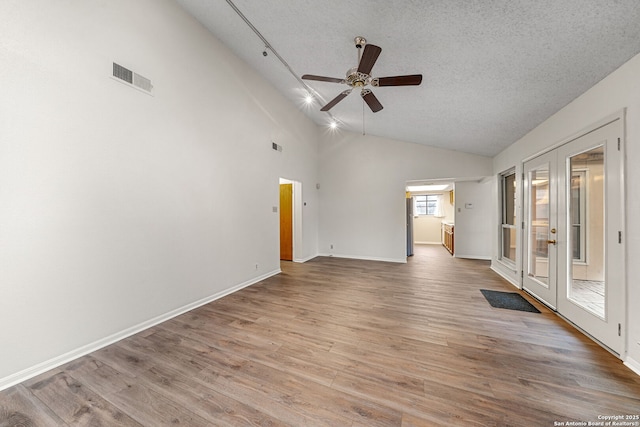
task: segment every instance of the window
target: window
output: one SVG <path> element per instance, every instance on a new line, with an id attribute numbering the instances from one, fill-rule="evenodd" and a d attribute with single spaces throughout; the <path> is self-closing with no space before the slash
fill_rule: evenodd
<path id="1" fill-rule="evenodd" d="M 587 171 L 583 169 L 573 169 L 570 185 L 570 218 L 572 245 L 571 244 L 573 259 L 574 261 L 584 263 L 586 262 L 586 193 Z"/>
<path id="2" fill-rule="evenodd" d="M 501 259 L 515 265 L 516 258 L 517 236 L 515 201 L 515 193 L 516 188 L 515 171 L 512 170 L 501 175 L 500 179 L 501 183 Z"/>
<path id="3" fill-rule="evenodd" d="M 436 211 L 437 201 L 438 198 L 437 195 L 415 195 L 414 198 L 414 215 L 434 215 Z"/>

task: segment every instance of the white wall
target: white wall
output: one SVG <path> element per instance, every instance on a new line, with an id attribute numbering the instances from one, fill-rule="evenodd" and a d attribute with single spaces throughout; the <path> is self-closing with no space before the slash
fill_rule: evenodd
<path id="1" fill-rule="evenodd" d="M 360 134 L 340 131 L 325 134 L 320 143 L 320 196 L 322 201 L 320 211 L 320 235 L 319 250 L 321 254 L 399 262 L 406 262 L 406 246 L 405 187 L 407 181 L 425 179 L 477 177 L 491 175 L 491 158 Z M 384 114 L 376 119 L 384 120 Z"/>
<path id="2" fill-rule="evenodd" d="M 640 54 L 625 64 L 550 118 L 494 158 L 494 173 L 496 174 L 516 165 L 517 178 L 521 176 L 523 159 L 571 136 L 612 114 L 626 107 L 626 134 L 624 145 L 626 152 L 626 167 L 624 179 L 626 183 L 626 229 L 624 235 L 627 265 L 626 270 L 628 324 L 626 333 L 628 350 L 626 362 L 640 374 L 640 293 L 640 263 L 634 261 L 640 258 L 640 224 L 637 220 L 640 216 L 640 170 L 636 165 L 640 162 L 640 76 Z M 519 278 L 519 271 L 512 271 L 496 260 L 499 249 L 496 230 L 493 248 L 494 258 L 491 266 L 517 284 Z M 522 214 L 519 210 L 517 223 L 521 222 Z M 521 257 L 518 253 L 517 264 L 521 266 Z M 495 221 L 497 231 L 499 218 L 496 214 Z M 516 198 L 521 199 L 520 187 Z"/>
<path id="3" fill-rule="evenodd" d="M 492 197 L 493 179 L 487 179 L 480 182 L 455 182 L 455 217 L 454 240 L 454 251 L 455 257 L 461 258 L 484 259 L 491 260 L 493 231 L 489 225 L 492 223 L 493 207 L 496 200 Z"/>
<path id="4" fill-rule="evenodd" d="M 303 259 L 317 254 L 318 193 L 316 189 L 318 128 L 171 0 L 64 1 L 0 1 L 0 289 L 0 388 L 144 327 L 180 310 L 279 271 L 278 214 L 271 211 L 278 203 L 278 177 L 285 176 L 303 183 Z M 110 79 L 113 60 L 151 79 L 156 89 L 153 97 Z M 271 150 L 271 140 L 285 147 L 282 153 Z"/>

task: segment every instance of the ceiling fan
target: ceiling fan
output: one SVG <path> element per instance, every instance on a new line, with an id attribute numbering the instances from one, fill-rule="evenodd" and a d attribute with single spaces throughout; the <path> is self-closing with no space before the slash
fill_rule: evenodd
<path id="1" fill-rule="evenodd" d="M 371 44 L 367 44 L 365 39 L 359 36 L 354 39 L 355 45 L 358 50 L 358 66 L 352 68 L 347 71 L 345 79 L 336 78 L 305 74 L 301 79 L 345 84 L 351 87 L 342 92 L 327 104 L 321 108 L 321 111 L 328 111 L 348 95 L 349 95 L 354 88 L 361 88 L 361 96 L 374 113 L 383 109 L 382 105 L 372 92 L 367 86 L 379 87 L 388 86 L 399 86 L 420 85 L 422 80 L 422 74 L 396 76 L 373 78 L 370 74 L 373 67 L 382 49 L 379 47 Z"/>

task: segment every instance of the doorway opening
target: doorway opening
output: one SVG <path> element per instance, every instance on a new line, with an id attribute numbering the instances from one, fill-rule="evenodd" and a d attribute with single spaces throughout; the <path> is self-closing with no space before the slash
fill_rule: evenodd
<path id="1" fill-rule="evenodd" d="M 301 259 L 302 243 L 302 183 L 298 181 L 283 178 L 279 178 L 279 186 L 280 190 L 279 203 L 280 257 L 284 261 L 293 261 L 297 262 Z"/>
<path id="2" fill-rule="evenodd" d="M 453 181 L 431 180 L 423 180 L 419 181 L 408 181 L 406 187 L 406 227 L 407 257 L 413 256 L 415 252 L 415 245 L 443 245 L 453 256 L 454 252 L 454 241 L 453 230 L 455 218 L 454 197 L 454 185 Z"/>
<path id="3" fill-rule="evenodd" d="M 407 220 L 407 248 L 411 249 L 411 243 L 441 244 L 456 258 L 491 260 L 493 230 L 489 227 L 483 226 L 492 220 L 494 212 L 493 189 L 494 177 L 465 177 L 411 181 L 407 181 L 405 189 L 410 197 L 414 197 L 414 202 L 409 204 L 415 209 L 410 215 L 414 221 Z M 420 227 L 429 223 L 432 225 L 431 236 L 421 236 Z M 438 185 L 439 187 L 423 187 L 426 185 Z"/>

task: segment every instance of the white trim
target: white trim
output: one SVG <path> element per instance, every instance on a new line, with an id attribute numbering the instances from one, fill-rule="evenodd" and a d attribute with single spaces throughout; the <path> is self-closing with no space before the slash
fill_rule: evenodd
<path id="1" fill-rule="evenodd" d="M 304 263 L 308 261 L 317 257 L 319 255 L 315 254 L 317 255 L 312 255 L 305 258 L 294 258 L 293 262 L 300 263 Z"/>
<path id="2" fill-rule="evenodd" d="M 503 278 L 515 287 L 520 290 L 522 289 L 517 281 L 514 281 L 512 277 L 510 277 L 503 272 L 498 269 L 492 264 L 490 267 L 491 270 Z"/>
<path id="3" fill-rule="evenodd" d="M 364 256 L 360 256 L 341 254 L 320 254 L 317 256 L 330 257 L 361 260 L 376 261 L 384 262 L 403 263 L 407 263 L 406 257 L 402 259 L 388 258 L 374 257 Z"/>
<path id="4" fill-rule="evenodd" d="M 175 317 L 254 284 L 273 276 L 282 272 L 279 268 L 277 269 L 204 298 L 168 312 L 121 331 L 78 348 L 3 378 L 0 378 L 0 391 L 8 388 L 95 351 Z"/>
<path id="5" fill-rule="evenodd" d="M 552 310 L 552 311 L 557 313 L 557 308 L 554 306 L 550 304 L 536 294 L 530 290 L 523 287 L 522 290 L 534 298 L 539 302 L 547 307 Z"/>
<path id="6" fill-rule="evenodd" d="M 635 373 L 640 376 L 640 362 L 637 361 L 629 357 L 627 357 L 623 364 L 633 371 Z"/>
<path id="7" fill-rule="evenodd" d="M 487 260 L 491 261 L 493 257 L 489 256 L 467 255 L 455 253 L 454 252 L 454 257 L 457 258 L 471 259 L 480 260 Z"/>
<path id="8" fill-rule="evenodd" d="M 518 271 L 515 263 L 506 261 L 502 258 L 497 257 L 492 260 L 493 261 L 513 273 L 517 275 Z"/>
<path id="9" fill-rule="evenodd" d="M 623 347 L 620 357 L 625 361 L 625 365 L 629 367 L 640 376 L 640 363 L 628 357 L 631 345 L 631 335 L 629 331 L 629 327 L 630 323 L 629 318 L 631 311 L 630 301 L 629 297 L 630 291 L 630 283 L 628 270 L 629 266 L 628 252 L 627 215 L 627 211 L 629 204 L 627 201 L 627 181 L 626 177 L 627 171 L 626 151 L 627 139 L 627 126 L 626 107 L 621 112 L 621 134 L 619 137 L 620 148 L 619 179 L 621 195 L 620 213 L 621 217 L 621 231 L 623 239 L 623 243 L 621 248 L 623 264 L 622 276 L 623 282 L 623 291 L 624 307 L 625 313 L 623 319 L 624 340 Z"/>

